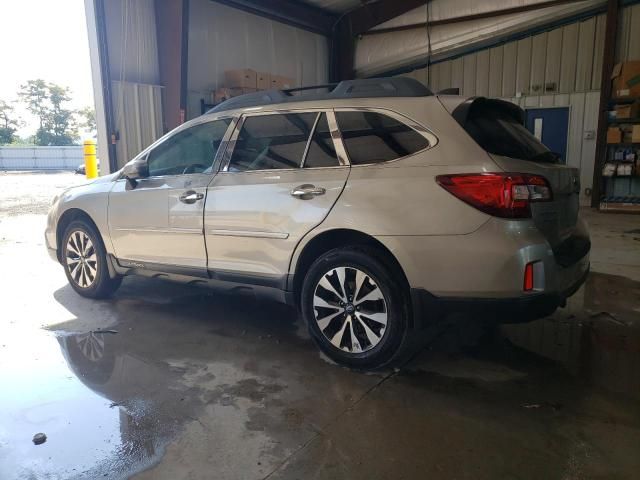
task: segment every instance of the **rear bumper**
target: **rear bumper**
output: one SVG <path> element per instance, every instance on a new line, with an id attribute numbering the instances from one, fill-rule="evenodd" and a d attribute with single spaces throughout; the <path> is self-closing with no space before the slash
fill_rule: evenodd
<path id="1" fill-rule="evenodd" d="M 589 265 L 579 277 L 568 284 L 564 290 L 558 292 L 533 294 L 511 298 L 472 298 L 450 297 L 437 297 L 422 289 L 410 289 L 415 325 L 425 327 L 431 324 L 437 323 L 450 314 L 455 313 L 471 314 L 479 320 L 501 323 L 520 323 L 532 321 L 552 314 L 557 308 L 565 305 L 567 299 L 575 293 L 584 283 L 589 273 Z"/>

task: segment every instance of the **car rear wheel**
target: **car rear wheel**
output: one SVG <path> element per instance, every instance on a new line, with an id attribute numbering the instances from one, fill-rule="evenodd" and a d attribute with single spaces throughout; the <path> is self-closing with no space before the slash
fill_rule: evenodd
<path id="1" fill-rule="evenodd" d="M 62 242 L 62 263 L 68 280 L 73 289 L 81 295 L 90 298 L 105 298 L 111 295 L 121 285 L 122 276 L 110 277 L 107 264 L 106 252 L 101 237 L 94 227 L 87 222 L 79 220 L 71 222 L 65 231 Z"/>
<path id="2" fill-rule="evenodd" d="M 377 250 L 368 248 L 349 247 L 331 250 L 316 260 L 309 269 L 303 283 L 302 294 L 302 311 L 312 337 L 324 353 L 337 362 L 354 368 L 371 368 L 383 366 L 396 357 L 407 331 L 408 309 L 403 291 L 392 269 L 388 267 Z"/>

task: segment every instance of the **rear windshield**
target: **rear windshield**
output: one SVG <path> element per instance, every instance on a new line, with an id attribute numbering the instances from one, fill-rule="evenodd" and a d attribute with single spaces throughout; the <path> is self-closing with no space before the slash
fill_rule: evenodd
<path id="1" fill-rule="evenodd" d="M 501 108 L 496 104 L 492 106 L 490 102 L 485 102 L 480 109 L 472 105 L 463 126 L 472 138 L 488 153 L 520 159 L 541 162 L 558 162 L 558 155 L 552 152 L 545 146 L 515 118 L 512 113 Z"/>

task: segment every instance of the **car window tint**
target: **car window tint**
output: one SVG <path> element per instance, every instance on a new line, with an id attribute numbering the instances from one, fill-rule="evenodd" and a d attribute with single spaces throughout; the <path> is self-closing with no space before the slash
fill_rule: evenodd
<path id="1" fill-rule="evenodd" d="M 316 126 L 308 151 L 304 164 L 305 168 L 329 167 L 339 165 L 338 159 L 336 153 L 325 113 L 322 113 Z"/>
<path id="2" fill-rule="evenodd" d="M 217 151 L 229 124 L 231 119 L 222 119 L 197 125 L 175 134 L 159 145 L 150 152 L 148 158 L 149 172 L 150 176 L 175 175 L 185 173 L 197 173 L 210 172 Z"/>
<path id="3" fill-rule="evenodd" d="M 237 172 L 242 171 L 280 169 L 299 168 L 317 113 L 304 113 L 302 114 L 277 114 L 254 116 L 247 117 L 240 132 L 233 151 L 228 170 Z"/>
<path id="4" fill-rule="evenodd" d="M 427 139 L 408 126 L 386 115 L 372 112 L 355 112 L 338 112 L 336 115 L 346 149 L 352 164 L 356 165 L 383 162 L 409 155 L 427 147 L 428 143 Z"/>

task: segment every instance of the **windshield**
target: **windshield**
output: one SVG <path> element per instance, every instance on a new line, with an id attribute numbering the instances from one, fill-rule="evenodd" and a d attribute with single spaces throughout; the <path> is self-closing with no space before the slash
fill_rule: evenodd
<path id="1" fill-rule="evenodd" d="M 469 134 L 483 149 L 489 153 L 520 159 L 543 162 L 554 162 L 558 161 L 558 155 L 552 152 L 545 146 L 529 131 L 509 113 L 498 108 L 473 108 L 464 124 L 464 128 Z"/>

